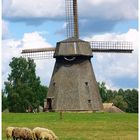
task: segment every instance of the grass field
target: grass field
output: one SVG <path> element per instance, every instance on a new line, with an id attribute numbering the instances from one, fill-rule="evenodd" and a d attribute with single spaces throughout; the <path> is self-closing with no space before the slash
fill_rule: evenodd
<path id="1" fill-rule="evenodd" d="M 6 127 L 11 126 L 17 126 L 33 128 L 38 126 L 43 127 L 45 127 L 53 130 L 59 138 L 59 140 L 138 140 L 138 114 L 130 114 L 124 113 L 120 114 L 116 113 L 113 114 L 109 113 L 63 113 L 63 119 L 60 119 L 60 114 L 58 113 L 38 113 L 34 114 L 30 113 L 3 113 L 2 116 L 2 140 L 6 140 L 5 133 L 5 131 Z"/>

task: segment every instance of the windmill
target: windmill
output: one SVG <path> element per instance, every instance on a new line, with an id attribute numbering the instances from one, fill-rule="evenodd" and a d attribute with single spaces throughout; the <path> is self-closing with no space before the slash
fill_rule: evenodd
<path id="1" fill-rule="evenodd" d="M 65 0 L 66 10 L 67 35 L 67 39 L 56 43 L 56 48 L 46 48 L 30 49 L 22 50 L 22 54 L 26 57 L 30 57 L 34 59 L 40 59 L 54 57 L 56 60 L 54 68 L 49 87 L 47 96 L 44 102 L 44 107 L 46 111 L 102 111 L 103 107 L 96 80 L 92 66 L 91 61 L 91 57 L 92 59 L 94 53 L 132 53 L 132 42 L 109 41 L 95 41 L 89 42 L 79 39 L 78 22 L 77 4 L 77 0 Z"/>

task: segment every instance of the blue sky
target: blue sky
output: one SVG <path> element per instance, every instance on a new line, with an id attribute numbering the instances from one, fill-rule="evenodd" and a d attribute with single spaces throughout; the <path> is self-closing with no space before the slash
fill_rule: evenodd
<path id="1" fill-rule="evenodd" d="M 113 0 L 115 1 L 107 0 L 89 0 L 85 1 L 81 0 L 78 0 L 79 19 L 80 37 L 89 41 L 94 40 L 117 40 L 132 41 L 134 45 L 134 50 L 133 54 L 129 54 L 125 55 L 121 54 L 95 54 L 92 60 L 93 65 L 97 81 L 104 81 L 109 88 L 119 89 L 117 88 L 138 88 L 138 72 L 137 68 L 138 62 L 137 63 L 138 52 L 137 54 L 138 46 L 138 1 L 136 0 Z M 5 81 L 10 70 L 8 66 L 10 61 L 13 56 L 19 56 L 21 50 L 29 47 L 29 44 L 33 48 L 45 47 L 55 46 L 57 41 L 60 41 L 66 38 L 65 21 L 65 15 L 64 0 L 51 0 L 53 1 L 45 0 L 40 1 L 38 0 L 35 1 L 31 0 L 27 1 L 21 0 L 3 0 L 2 11 L 3 32 L 2 47 L 3 51 L 2 52 L 3 57 L 2 66 L 2 77 L 3 81 Z M 50 78 L 52 73 L 55 60 L 44 60 L 36 62 L 37 66 L 37 73 L 41 78 L 42 83 L 45 85 L 49 85 Z M 104 73 L 103 69 L 106 69 L 106 72 Z M 11 50 L 8 54 L 7 50 Z"/>
<path id="2" fill-rule="evenodd" d="M 113 31 L 116 32 L 122 32 L 120 33 L 127 32 L 130 28 L 137 29 L 138 29 L 138 21 L 136 20 L 127 20 L 129 21 L 124 21 L 120 22 L 114 27 Z"/>
<path id="3" fill-rule="evenodd" d="M 66 37 L 64 32 L 64 34 L 57 34 L 56 31 L 60 29 L 63 26 L 64 22 L 65 21 L 58 22 L 57 20 L 56 22 L 52 21 L 47 21 L 49 22 L 45 22 L 42 24 L 37 26 L 31 25 L 27 25 L 26 23 L 22 22 L 14 22 L 10 23 L 8 27 L 9 27 L 9 31 L 11 34 L 11 36 L 17 39 L 19 39 L 23 37 L 24 33 L 32 32 L 36 31 L 42 33 L 42 34 L 46 39 L 49 42 L 54 45 L 55 45 L 56 42 L 65 38 Z"/>
<path id="4" fill-rule="evenodd" d="M 15 38 L 18 39 L 22 38 L 24 34 L 25 33 L 29 32 L 33 32 L 35 31 L 44 33 L 45 38 L 51 43 L 55 45 L 56 42 L 64 39 L 65 37 L 66 39 L 66 31 L 65 31 L 62 33 L 57 33 L 63 25 L 65 21 L 64 20 L 62 21 L 48 21 L 36 26 L 34 25 L 27 25 L 26 23 L 22 22 L 10 22 L 8 26 L 9 32 L 10 32 L 10 36 Z M 107 33 L 111 32 L 122 33 L 126 32 L 130 29 L 132 28 L 134 29 L 138 29 L 138 24 L 137 20 L 129 20 L 125 21 L 121 21 L 116 24 L 115 25 L 110 31 L 101 31 L 102 33 L 109 32 Z M 80 24 L 79 26 L 80 30 L 79 32 L 82 37 L 83 37 L 83 33 L 82 35 L 84 29 L 80 28 Z M 101 34 L 99 31 L 94 31 L 93 30 L 92 35 Z M 98 24 L 99 28 L 101 27 Z"/>

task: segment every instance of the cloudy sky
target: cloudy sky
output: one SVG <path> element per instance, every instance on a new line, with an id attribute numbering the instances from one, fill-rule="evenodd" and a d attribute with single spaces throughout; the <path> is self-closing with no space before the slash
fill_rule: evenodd
<path id="1" fill-rule="evenodd" d="M 102 54 L 93 54 L 92 62 L 96 77 L 98 82 L 104 81 L 108 87 L 116 89 L 121 88 L 137 88 L 138 86 L 138 44 L 138 0 L 83 0 L 78 0 L 79 19 L 80 37 L 82 39 L 90 41 L 98 40 L 102 41 L 107 40 L 132 41 L 134 50 L 132 54 Z M 21 50 L 27 48 L 55 47 L 57 41 L 60 41 L 66 38 L 65 25 L 65 0 L 27 0 L 29 1 L 21 0 L 3 0 L 2 3 L 2 80 L 3 82 L 7 80 L 8 73 L 10 73 L 9 63 L 12 57 L 20 56 Z M 37 70 L 37 75 L 40 76 L 42 84 L 48 86 L 49 84 L 55 61 L 54 59 L 47 59 L 43 60 L 36 60 Z"/>

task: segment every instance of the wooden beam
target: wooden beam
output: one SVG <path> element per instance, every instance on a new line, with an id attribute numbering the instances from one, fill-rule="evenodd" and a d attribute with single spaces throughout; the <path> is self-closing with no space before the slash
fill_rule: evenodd
<path id="1" fill-rule="evenodd" d="M 36 49 L 26 49 L 22 50 L 22 54 L 25 53 L 32 53 L 45 52 L 55 51 L 55 48 L 38 48 Z"/>
<path id="2" fill-rule="evenodd" d="M 133 49 L 99 49 L 95 48 L 97 49 L 92 48 L 92 52 L 95 53 L 132 53 Z"/>

